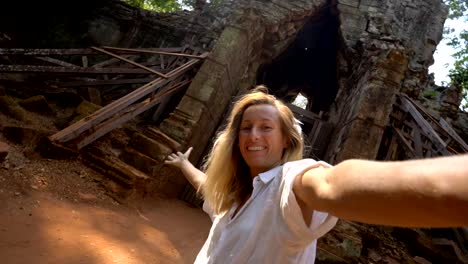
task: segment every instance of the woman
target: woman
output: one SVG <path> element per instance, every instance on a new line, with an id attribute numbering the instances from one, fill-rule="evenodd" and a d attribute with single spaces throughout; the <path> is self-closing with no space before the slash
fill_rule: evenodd
<path id="1" fill-rule="evenodd" d="M 267 94 L 265 87 L 258 87 L 236 101 L 228 119 L 226 128 L 219 134 L 204 166 L 205 173 L 195 168 L 188 160 L 191 148 L 185 153 L 170 154 L 166 163 L 180 168 L 192 185 L 204 195 L 204 209 L 214 221 L 207 240 L 194 263 L 314 263 L 317 239 L 331 229 L 337 221 L 336 217 L 373 224 L 414 227 L 468 226 L 468 174 L 468 155 L 455 157 L 399 162 L 380 162 L 360 160 L 348 160 L 334 166 L 308 159 L 302 159 L 303 142 L 300 127 L 289 108 L 273 96 Z"/>

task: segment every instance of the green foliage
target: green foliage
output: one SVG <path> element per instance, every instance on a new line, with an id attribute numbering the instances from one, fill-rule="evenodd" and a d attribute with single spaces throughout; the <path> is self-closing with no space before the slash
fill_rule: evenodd
<path id="1" fill-rule="evenodd" d="M 215 7 L 222 3 L 225 0 L 165 0 L 123 0 L 127 3 L 133 6 L 157 12 L 172 12 L 179 11 L 184 9 L 191 10 L 196 9 L 197 4 L 199 6 L 208 3 L 210 7 Z"/>
<path id="2" fill-rule="evenodd" d="M 432 90 L 425 90 L 422 95 L 425 98 L 429 99 L 433 99 L 437 97 L 438 93 L 436 91 Z"/>
<path id="3" fill-rule="evenodd" d="M 182 10 L 182 4 L 178 2 L 180 1 L 174 0 L 124 0 L 124 1 L 133 6 L 141 8 L 148 10 L 159 12 L 173 12 L 177 11 Z"/>
<path id="4" fill-rule="evenodd" d="M 444 2 L 449 8 L 449 19 L 454 19 L 462 17 L 465 17 L 468 10 L 468 0 L 445 0 Z"/>
<path id="5" fill-rule="evenodd" d="M 468 110 L 468 64 L 467 55 L 465 55 L 465 57 L 461 60 L 457 60 L 454 65 L 454 68 L 450 70 L 449 75 L 449 76 L 451 80 L 451 84 L 455 85 L 456 87 L 460 87 L 462 88 L 463 98 L 465 98 L 464 102 L 460 105 L 461 110 L 466 111 Z"/>
<path id="6" fill-rule="evenodd" d="M 462 88 L 463 94 L 465 99 L 460 108 L 465 111 L 468 110 L 468 30 L 462 30 L 460 34 L 450 37 L 448 45 L 453 47 L 456 51 L 453 55 L 455 59 L 454 67 L 450 70 L 449 75 L 451 84 Z M 463 19 L 468 25 L 468 0 L 446 0 L 443 2 L 449 6 L 449 19 Z M 446 27 L 444 30 L 445 37 L 450 36 L 454 31 L 454 29 Z"/>

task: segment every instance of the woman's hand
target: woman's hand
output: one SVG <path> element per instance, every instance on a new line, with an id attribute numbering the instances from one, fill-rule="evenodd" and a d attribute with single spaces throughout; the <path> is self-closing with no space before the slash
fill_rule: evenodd
<path id="1" fill-rule="evenodd" d="M 190 154 L 193 148 L 191 146 L 185 153 L 177 152 L 169 155 L 164 162 L 166 164 L 179 168 L 182 172 L 186 178 L 197 191 L 204 183 L 206 179 L 206 175 L 195 167 L 193 165 L 189 160 Z"/>
<path id="2" fill-rule="evenodd" d="M 178 151 L 177 153 L 173 153 L 168 156 L 164 162 L 166 164 L 174 166 L 180 168 L 178 169 L 182 169 L 183 166 L 186 165 L 187 161 L 189 164 L 190 162 L 188 159 L 192 150 L 193 150 L 193 147 L 191 147 L 184 153 L 182 153 Z"/>

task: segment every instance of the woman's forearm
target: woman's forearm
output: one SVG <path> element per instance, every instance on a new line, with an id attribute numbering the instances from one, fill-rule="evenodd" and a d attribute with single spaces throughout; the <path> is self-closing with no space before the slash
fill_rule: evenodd
<path id="1" fill-rule="evenodd" d="M 349 160 L 341 163 L 330 169 L 313 170 L 305 173 L 302 180 L 311 197 L 316 196 L 315 200 L 307 198 L 311 206 L 315 206 L 317 209 L 327 211 L 339 217 L 368 223 L 401 226 L 468 226 L 468 155 L 457 156 L 398 162 L 380 162 L 360 160 Z"/>
<path id="2" fill-rule="evenodd" d="M 194 166 L 190 162 L 186 161 L 188 162 L 183 162 L 183 164 L 179 167 L 182 172 L 186 178 L 195 189 L 198 190 L 204 183 L 206 179 L 206 175 L 201 171 Z"/>

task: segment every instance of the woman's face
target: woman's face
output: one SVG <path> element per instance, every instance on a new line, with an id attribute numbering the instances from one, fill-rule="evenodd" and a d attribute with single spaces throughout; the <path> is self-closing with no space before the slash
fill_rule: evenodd
<path id="1" fill-rule="evenodd" d="M 280 164 L 283 152 L 287 145 L 286 140 L 283 134 L 278 110 L 274 106 L 265 104 L 254 105 L 247 108 L 244 113 L 241 121 L 239 133 L 239 146 L 241 154 L 246 163 L 249 167 L 252 178 L 253 177 L 274 167 Z"/>

